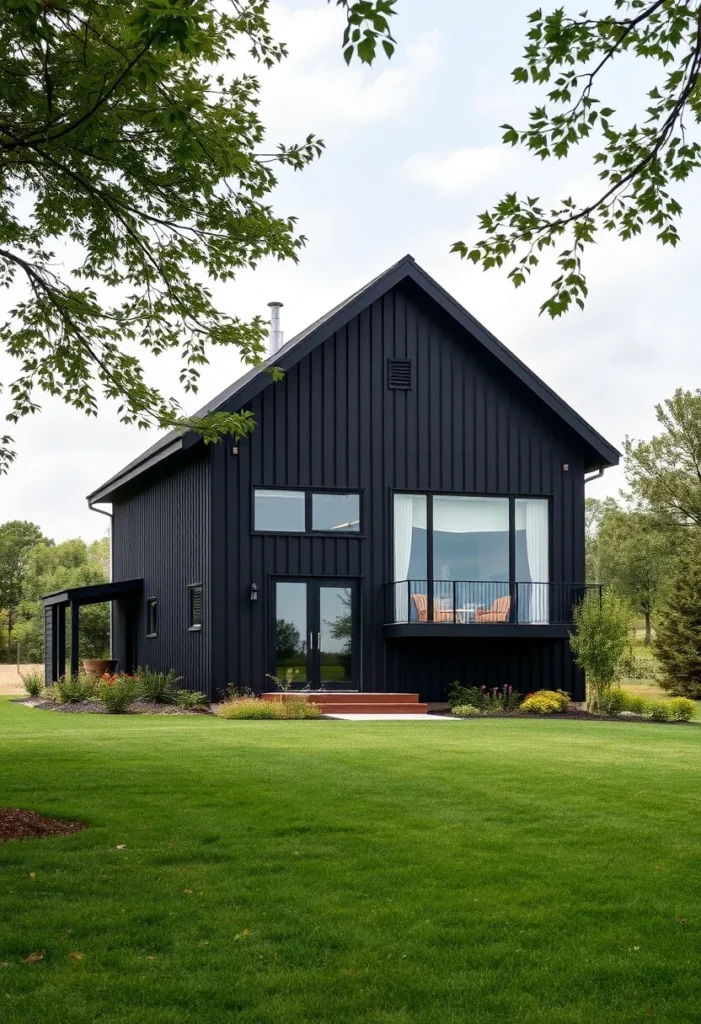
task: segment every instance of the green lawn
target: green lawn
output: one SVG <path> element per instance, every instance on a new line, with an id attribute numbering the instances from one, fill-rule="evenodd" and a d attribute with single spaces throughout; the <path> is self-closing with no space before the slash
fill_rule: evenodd
<path id="1" fill-rule="evenodd" d="M 701 728 L 555 721 L 487 720 L 439 723 L 227 722 L 205 718 L 76 716 L 37 711 L 0 701 L 0 803 L 90 822 L 91 829 L 68 838 L 0 844 L 0 1020 L 5 1024 L 221 1024 L 474 1024 L 614 1024 L 699 1021 L 701 994 Z M 29 966 L 22 959 L 42 949 L 45 959 Z"/>

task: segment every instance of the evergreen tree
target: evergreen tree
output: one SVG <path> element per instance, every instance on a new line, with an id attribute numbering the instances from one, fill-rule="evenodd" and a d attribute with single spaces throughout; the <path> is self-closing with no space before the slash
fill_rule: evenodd
<path id="1" fill-rule="evenodd" d="M 664 671 L 662 686 L 674 694 L 701 699 L 701 547 L 696 543 L 681 554 L 669 576 L 665 603 L 658 622 L 654 644 L 654 649 Z"/>

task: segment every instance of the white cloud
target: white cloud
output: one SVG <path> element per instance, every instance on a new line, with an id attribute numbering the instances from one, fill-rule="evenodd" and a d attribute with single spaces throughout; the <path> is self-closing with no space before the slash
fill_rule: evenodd
<path id="1" fill-rule="evenodd" d="M 417 153 L 406 160 L 400 169 L 400 174 L 407 180 L 419 185 L 424 185 L 445 196 L 452 196 L 470 192 L 483 185 L 492 182 L 517 166 L 520 159 L 512 148 L 501 145 L 469 147 L 443 153 L 425 152 Z"/>

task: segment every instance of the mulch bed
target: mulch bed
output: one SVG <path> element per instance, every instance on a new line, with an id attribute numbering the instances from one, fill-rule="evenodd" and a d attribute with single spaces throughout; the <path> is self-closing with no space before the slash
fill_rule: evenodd
<path id="1" fill-rule="evenodd" d="M 40 709 L 68 713 L 110 714 L 100 701 L 87 701 L 64 704 L 59 704 L 38 698 L 26 698 L 14 702 Z M 186 709 L 168 705 L 145 701 L 133 701 L 124 714 L 180 715 L 194 715 L 211 714 L 210 708 L 206 707 L 199 709 Z"/>
<path id="2" fill-rule="evenodd" d="M 640 716 L 612 716 L 593 714 L 580 707 L 570 707 L 567 712 L 561 713 L 544 714 L 516 711 L 465 717 L 459 716 L 453 716 L 450 710 L 429 712 L 429 714 L 435 714 L 458 718 L 464 721 L 476 721 L 487 718 L 510 718 L 555 720 L 582 721 L 612 723 L 637 723 L 667 726 L 688 726 L 701 725 L 701 722 L 687 721 L 658 721 Z"/>
<path id="3" fill-rule="evenodd" d="M 85 822 L 60 820 L 41 816 L 33 811 L 0 807 L 0 843 L 10 840 L 38 838 L 46 838 L 55 836 L 68 835 L 89 828 Z"/>

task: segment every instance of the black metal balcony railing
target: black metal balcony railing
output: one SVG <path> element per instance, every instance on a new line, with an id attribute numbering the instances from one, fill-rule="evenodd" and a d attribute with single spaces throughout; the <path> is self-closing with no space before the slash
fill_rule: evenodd
<path id="1" fill-rule="evenodd" d="M 568 625 L 573 622 L 573 608 L 582 602 L 588 591 L 601 595 L 602 586 L 597 584 L 523 582 L 465 581 L 445 581 L 405 580 L 387 585 L 387 623 L 410 623 L 437 622 L 470 625 L 508 623 L 530 625 Z"/>

